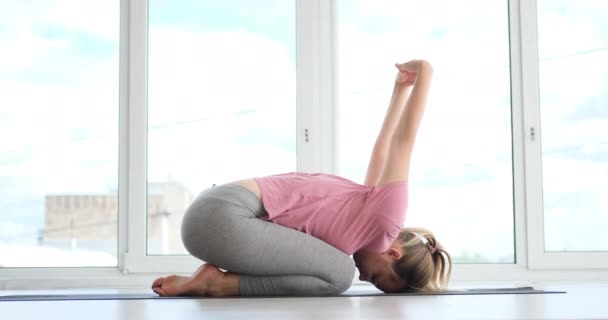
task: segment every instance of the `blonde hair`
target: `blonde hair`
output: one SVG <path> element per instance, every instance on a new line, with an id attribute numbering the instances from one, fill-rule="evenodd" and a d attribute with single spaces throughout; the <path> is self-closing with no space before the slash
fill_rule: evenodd
<path id="1" fill-rule="evenodd" d="M 436 239 L 433 233 L 426 229 L 410 227 L 412 228 L 402 228 L 397 239 L 405 254 L 399 260 L 395 262 L 391 271 L 398 277 L 406 281 L 407 284 L 403 291 L 438 291 L 447 289 L 449 279 L 451 275 L 452 263 L 450 255 Z"/>

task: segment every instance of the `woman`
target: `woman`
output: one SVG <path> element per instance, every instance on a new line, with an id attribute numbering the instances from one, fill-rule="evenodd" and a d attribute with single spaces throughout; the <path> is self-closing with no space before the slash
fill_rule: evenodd
<path id="1" fill-rule="evenodd" d="M 364 185 L 332 175 L 324 174 L 291 173 L 237 181 L 208 189 L 202 192 L 186 212 L 182 224 L 182 238 L 186 249 L 194 256 L 207 262 L 189 277 L 171 276 L 156 279 L 152 286 L 153 291 L 162 296 L 191 295 L 211 296 L 262 295 L 318 295 L 339 294 L 350 288 L 356 266 L 360 272 L 360 280 L 372 282 L 378 289 L 388 293 L 410 290 L 439 290 L 445 288 L 451 272 L 451 258 L 429 231 L 418 228 L 401 228 L 407 206 L 407 183 L 411 155 L 419 125 L 422 118 L 433 71 L 432 66 L 424 60 L 413 60 L 402 64 L 394 64 L 398 70 L 393 93 L 380 133 L 375 142 Z"/>

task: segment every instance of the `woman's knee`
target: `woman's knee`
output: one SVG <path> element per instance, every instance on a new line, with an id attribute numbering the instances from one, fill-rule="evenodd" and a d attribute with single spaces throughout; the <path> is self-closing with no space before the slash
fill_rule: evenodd
<path id="1" fill-rule="evenodd" d="M 199 212 L 195 212 L 201 209 L 199 208 L 191 206 L 186 210 L 181 223 L 181 236 L 184 247 L 189 253 L 193 254 L 194 244 L 200 240 L 199 238 L 200 236 L 196 229 L 199 224 L 200 217 Z"/>
<path id="2" fill-rule="evenodd" d="M 202 260 L 203 250 L 210 247 L 210 242 L 214 238 L 217 226 L 214 225 L 213 218 L 211 217 L 212 213 L 209 207 L 199 201 L 195 201 L 186 211 L 182 220 L 181 227 L 181 236 L 184 247 L 189 253 Z"/>
<path id="3" fill-rule="evenodd" d="M 340 294 L 347 290 L 352 284 L 354 278 L 355 272 L 355 266 L 353 260 L 346 256 L 339 260 L 339 262 L 334 265 L 335 267 L 334 271 L 331 273 L 329 281 L 330 285 L 330 294 Z"/>
<path id="4" fill-rule="evenodd" d="M 239 214 L 238 210 L 243 208 L 221 199 L 209 198 L 196 200 L 187 210 L 182 221 L 181 228 L 181 233 L 182 241 L 186 250 L 192 255 L 202 260 L 210 262 L 214 262 L 221 253 L 226 250 L 228 245 L 238 242 L 234 238 L 243 227 L 244 221 Z"/>

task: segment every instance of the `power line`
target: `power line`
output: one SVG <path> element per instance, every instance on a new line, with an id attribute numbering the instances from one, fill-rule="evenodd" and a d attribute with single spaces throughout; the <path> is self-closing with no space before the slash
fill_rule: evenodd
<path id="1" fill-rule="evenodd" d="M 551 56 L 539 59 L 539 61 L 546 61 L 557 60 L 561 59 L 568 58 L 580 55 L 585 55 L 592 54 L 605 51 L 608 51 L 608 47 L 602 47 L 598 48 L 590 49 L 587 50 L 560 55 L 555 56 Z"/>
<path id="2" fill-rule="evenodd" d="M 606 51 L 608 51 L 608 47 L 601 47 L 597 48 L 580 51 L 574 52 L 566 54 L 541 58 L 538 59 L 539 62 L 543 62 L 562 59 L 568 58 L 580 55 L 586 55 Z M 390 90 L 391 86 L 383 86 L 369 89 L 364 89 L 355 91 L 351 91 L 350 94 L 356 95 L 385 90 Z M 504 64 L 499 68 L 510 68 L 510 63 L 508 64 Z"/>
<path id="3" fill-rule="evenodd" d="M 110 135 L 102 134 L 96 134 L 98 135 L 93 135 L 66 141 L 60 141 L 50 142 L 45 144 L 35 145 L 17 149 L 2 151 L 3 155 L 14 153 L 18 153 L 40 149 L 62 145 L 76 143 L 90 140 L 107 138 Z M 539 62 L 559 60 L 576 56 L 592 54 L 600 52 L 608 51 L 608 47 L 600 47 L 561 55 L 539 58 Z M 198 123 L 207 122 L 215 118 L 213 117 L 204 117 L 191 120 L 186 120 L 154 125 L 149 127 L 149 131 L 159 130 L 171 127 Z M 357 95 L 386 90 L 390 89 L 390 86 L 382 86 L 378 87 L 349 92 L 350 94 Z M 223 115 L 224 116 L 229 116 L 238 117 L 251 114 L 259 111 L 255 109 L 247 109 L 245 110 Z M 12 159 L 10 158 L 0 158 L 0 161 L 6 161 Z M 508 67 L 508 65 L 504 65 L 503 67 Z"/>
<path id="4" fill-rule="evenodd" d="M 187 120 L 165 123 L 149 126 L 148 131 L 153 131 L 165 129 L 171 127 L 191 124 L 209 122 L 216 118 L 228 116 L 235 118 L 249 115 L 257 112 L 260 110 L 252 109 L 246 109 L 230 113 L 224 114 L 214 117 L 210 116 L 208 117 L 196 118 L 192 120 Z M 1 151 L 3 155 L 14 153 L 18 153 L 51 147 L 82 142 L 91 140 L 108 138 L 110 136 L 106 134 L 97 134 L 69 140 L 65 141 L 56 141 L 43 144 L 34 145 L 21 148 L 4 151 Z M 12 159 L 9 157 L 7 158 L 0 158 L 0 161 L 6 161 Z"/>

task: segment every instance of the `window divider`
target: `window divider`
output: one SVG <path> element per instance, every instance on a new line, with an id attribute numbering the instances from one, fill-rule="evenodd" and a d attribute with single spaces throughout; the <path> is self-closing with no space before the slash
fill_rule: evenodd
<path id="1" fill-rule="evenodd" d="M 307 172 L 314 172 L 335 173 L 336 140 L 335 117 L 337 105 L 337 68 L 336 43 L 337 39 L 336 22 L 336 0 L 296 0 L 296 7 L 297 75 L 297 145 L 298 171 Z"/>
<path id="2" fill-rule="evenodd" d="M 148 74 L 148 0 L 121 0 L 121 7 L 121 29 L 121 66 L 120 91 L 121 111 L 120 162 L 119 177 L 120 181 L 119 192 L 119 271 L 124 274 L 131 273 L 191 273 L 202 264 L 199 260 L 187 255 L 147 255 L 147 248 L 147 110 L 148 94 L 147 90 Z"/>
<path id="3" fill-rule="evenodd" d="M 126 202 L 126 206 L 120 206 L 127 218 L 120 221 L 126 225 L 127 232 L 126 237 L 119 238 L 119 242 L 127 242 L 120 248 L 127 249 L 119 253 L 121 272 L 145 271 L 146 245 L 146 214 L 147 150 L 147 78 L 148 0 L 122 0 L 128 3 L 123 6 L 128 8 L 128 30 L 122 34 L 129 36 L 128 43 L 128 73 L 127 86 L 128 103 L 126 113 L 128 117 L 125 121 L 125 134 L 122 141 L 126 141 L 128 147 L 121 162 L 126 171 L 121 171 L 121 183 L 127 183 L 120 186 L 121 203 Z"/>
<path id="4" fill-rule="evenodd" d="M 509 36 L 511 87 L 512 147 L 513 183 L 513 193 L 515 256 L 515 264 L 521 267 L 526 267 L 528 262 L 527 254 L 526 209 L 525 159 L 524 156 L 525 138 L 523 120 L 523 84 L 521 64 L 522 60 L 521 53 L 521 47 L 520 4 L 519 0 L 508 1 L 509 9 Z"/>
<path id="5" fill-rule="evenodd" d="M 118 157 L 118 227 L 117 237 L 118 247 L 117 257 L 119 270 L 125 270 L 125 256 L 128 251 L 127 241 L 128 237 L 128 188 L 129 145 L 128 141 L 129 133 L 129 82 L 130 72 L 129 68 L 130 64 L 130 29 L 131 13 L 130 8 L 131 0 L 120 0 L 119 65 L 119 129 L 118 142 L 119 146 Z"/>
<path id="6" fill-rule="evenodd" d="M 528 268 L 538 267 L 542 260 L 541 254 L 544 250 L 544 231 L 543 222 L 541 149 L 539 101 L 538 53 L 537 18 L 536 1 L 521 1 L 519 10 L 521 30 L 521 63 L 522 85 L 523 121 L 526 189 L 527 242 L 528 248 Z M 530 134 L 534 129 L 534 139 Z"/>

